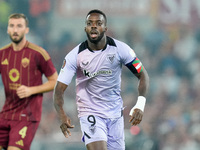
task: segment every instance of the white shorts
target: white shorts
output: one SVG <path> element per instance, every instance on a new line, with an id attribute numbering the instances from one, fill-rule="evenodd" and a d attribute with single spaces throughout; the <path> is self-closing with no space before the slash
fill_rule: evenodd
<path id="1" fill-rule="evenodd" d="M 87 116 L 80 117 L 80 122 L 82 133 L 83 134 L 82 141 L 85 142 L 85 146 L 86 145 L 92 142 L 99 141 L 106 141 L 108 150 L 114 150 L 112 149 L 119 150 L 125 150 L 124 131 L 124 120 L 123 116 L 119 118 L 112 119 L 106 118 L 102 118 L 97 116 L 91 115 Z"/>

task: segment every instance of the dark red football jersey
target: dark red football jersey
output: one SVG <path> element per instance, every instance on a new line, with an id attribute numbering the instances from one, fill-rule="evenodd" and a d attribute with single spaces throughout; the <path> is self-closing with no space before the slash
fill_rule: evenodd
<path id="1" fill-rule="evenodd" d="M 43 94 L 36 94 L 31 96 L 27 98 L 20 99 L 16 93 L 16 89 L 21 85 L 32 86 L 36 86 L 42 84 L 42 77 L 43 73 L 46 77 L 53 75 L 56 71 L 54 66 L 48 53 L 42 48 L 34 44 L 27 41 L 26 45 L 22 50 L 18 51 L 13 50 L 12 43 L 0 49 L 0 71 L 4 87 L 6 99 L 2 110 L 0 113 L 0 118 L 12 120 L 40 121 L 41 117 L 42 109 L 42 102 Z"/>

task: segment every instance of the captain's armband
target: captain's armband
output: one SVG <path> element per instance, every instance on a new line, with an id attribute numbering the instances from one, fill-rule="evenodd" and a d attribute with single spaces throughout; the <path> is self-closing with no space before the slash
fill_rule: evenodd
<path id="1" fill-rule="evenodd" d="M 131 71 L 131 72 L 135 74 L 135 73 L 139 73 L 143 71 L 144 67 L 138 58 L 136 57 L 135 59 L 126 65 Z"/>

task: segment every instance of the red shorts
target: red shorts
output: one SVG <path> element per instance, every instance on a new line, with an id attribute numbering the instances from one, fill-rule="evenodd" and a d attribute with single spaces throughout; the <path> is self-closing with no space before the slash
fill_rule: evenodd
<path id="1" fill-rule="evenodd" d="M 35 122 L 21 121 L 16 121 L 0 119 L 0 146 L 2 146 L 5 148 L 7 148 L 9 146 L 14 146 L 24 150 L 29 150 L 30 148 L 31 143 L 35 135 L 37 129 L 39 125 L 39 122 L 33 121 Z"/>

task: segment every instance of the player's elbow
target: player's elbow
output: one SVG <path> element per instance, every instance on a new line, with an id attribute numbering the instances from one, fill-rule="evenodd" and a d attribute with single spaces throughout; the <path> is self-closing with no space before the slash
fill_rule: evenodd
<path id="1" fill-rule="evenodd" d="M 50 90 L 53 90 L 56 84 L 58 76 L 58 73 L 56 71 L 52 76 L 48 77 L 48 81 L 50 82 L 50 87 L 49 85 Z"/>

